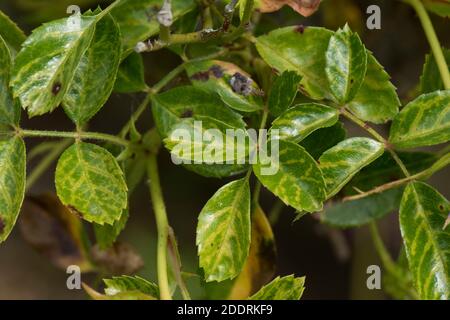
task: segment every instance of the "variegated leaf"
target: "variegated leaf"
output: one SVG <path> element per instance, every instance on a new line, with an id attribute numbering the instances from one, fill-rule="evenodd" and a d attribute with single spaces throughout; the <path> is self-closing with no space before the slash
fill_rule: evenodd
<path id="1" fill-rule="evenodd" d="M 384 145 L 369 138 L 357 137 L 344 140 L 324 153 L 319 159 L 320 169 L 321 169 L 326 183 L 327 197 L 330 198 L 341 190 L 348 181 L 364 167 L 371 163 L 383 154 L 384 150 Z"/>
<path id="2" fill-rule="evenodd" d="M 278 134 L 279 138 L 295 142 L 299 142 L 306 138 L 311 133 L 320 128 L 329 127 L 333 125 L 338 121 L 339 115 L 338 110 L 324 105 L 313 103 L 307 103 L 303 104 L 300 104 L 288 109 L 272 122 L 271 133 L 273 137 L 277 137 L 273 130 L 278 130 Z"/>
<path id="3" fill-rule="evenodd" d="M 268 102 L 269 110 L 273 115 L 278 116 L 291 106 L 297 94 L 298 89 L 300 84 L 301 78 L 295 71 L 285 71 L 274 81 L 269 97 Z"/>
<path id="4" fill-rule="evenodd" d="M 356 95 L 360 88 L 366 75 L 367 63 L 367 55 L 366 50 L 357 33 L 353 33 L 346 23 L 344 28 L 339 30 L 331 37 L 326 54 L 326 72 L 331 91 L 336 100 L 342 104 L 352 100 Z"/>
<path id="5" fill-rule="evenodd" d="M 20 106 L 17 100 L 13 98 L 9 85 L 12 63 L 10 52 L 6 44 L 0 35 L 0 124 L 5 125 L 17 125 L 20 117 Z"/>
<path id="6" fill-rule="evenodd" d="M 402 198 L 400 209 L 400 226 L 410 267 L 417 290 L 421 299 L 435 299 L 450 300 L 450 230 L 448 227 L 444 229 L 444 224 L 450 208 L 450 202 L 429 185 L 421 182 L 412 182 L 407 186 Z"/>
<path id="7" fill-rule="evenodd" d="M 72 209 L 72 211 L 88 221 L 103 225 L 104 223 L 108 224 L 112 224 L 120 218 L 124 210 L 127 206 L 127 188 L 122 171 L 114 157 L 106 150 L 96 145 L 83 142 L 76 142 L 63 153 L 58 161 L 55 176 L 55 181 L 57 193 L 62 203 Z"/>
<path id="8" fill-rule="evenodd" d="M 399 148 L 413 148 L 423 146 L 427 146 L 447 142 L 450 138 L 450 89 L 443 91 L 437 91 L 427 94 L 423 94 L 403 108 L 393 121 L 390 131 L 389 141 L 395 146 Z"/>
<path id="9" fill-rule="evenodd" d="M 220 188 L 205 205 L 200 214 L 197 229 L 197 236 L 196 241 L 198 248 L 198 253 L 200 260 L 200 267 L 204 269 L 206 281 L 221 281 L 236 277 L 241 271 L 248 255 L 250 244 L 250 191 L 247 177 L 242 179 L 234 181 Z"/>
<path id="10" fill-rule="evenodd" d="M 292 275 L 281 277 L 283 278 L 278 277 L 265 286 L 254 295 L 249 298 L 251 300 L 300 300 L 304 290 L 305 277 L 297 278 Z"/>
<path id="11" fill-rule="evenodd" d="M 12 230 L 16 222 L 24 197 L 25 192 L 26 168 L 26 154 L 24 141 L 19 137 L 13 137 L 6 140 L 0 141 L 0 243 L 6 240 L 6 239 Z"/>
<path id="12" fill-rule="evenodd" d="M 273 140 L 268 147 L 272 149 L 272 143 L 279 143 L 279 151 L 265 157 L 259 157 L 259 162 L 253 165 L 254 172 L 263 185 L 276 195 L 285 203 L 300 211 L 314 212 L 321 210 L 326 196 L 325 191 L 325 183 L 321 172 L 315 160 L 306 152 L 304 148 L 294 143 L 282 140 Z"/>

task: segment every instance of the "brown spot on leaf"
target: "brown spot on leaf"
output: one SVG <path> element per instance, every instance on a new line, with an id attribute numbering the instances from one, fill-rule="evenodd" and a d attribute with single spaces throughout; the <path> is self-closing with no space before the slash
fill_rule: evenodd
<path id="1" fill-rule="evenodd" d="M 83 218 L 83 214 L 74 207 L 70 205 L 68 205 L 67 208 L 70 212 L 76 215 L 77 217 L 82 219 Z"/>
<path id="2" fill-rule="evenodd" d="M 307 27 L 303 25 L 299 25 L 295 28 L 295 32 L 302 34 L 303 34 L 306 28 Z"/>
<path id="3" fill-rule="evenodd" d="M 189 118 L 193 116 L 193 111 L 191 109 L 187 109 L 181 114 L 181 118 Z"/>
<path id="4" fill-rule="evenodd" d="M 199 81 L 203 81 L 204 82 L 209 80 L 209 72 L 207 71 L 201 71 L 196 73 L 191 76 L 191 79 Z"/>
<path id="5" fill-rule="evenodd" d="M 440 204 L 439 203 L 439 207 L 438 205 L 440 211 L 445 211 L 444 205 Z"/>
<path id="6" fill-rule="evenodd" d="M 53 85 L 52 90 L 52 94 L 56 96 L 60 91 L 62 86 L 60 82 L 55 82 Z"/>
<path id="7" fill-rule="evenodd" d="M 224 72 L 222 68 L 221 67 L 217 65 L 213 65 L 209 70 L 214 76 L 214 77 L 218 78 L 222 78 L 224 76 Z"/>

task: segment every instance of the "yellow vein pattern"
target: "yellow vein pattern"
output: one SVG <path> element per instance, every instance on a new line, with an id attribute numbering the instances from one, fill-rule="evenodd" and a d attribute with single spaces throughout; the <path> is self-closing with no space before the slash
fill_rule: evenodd
<path id="1" fill-rule="evenodd" d="M 267 175 L 262 174 L 262 169 L 271 166 L 259 162 L 253 166 L 255 174 L 264 186 L 281 199 L 285 203 L 300 211 L 314 212 L 321 210 L 326 196 L 325 191 L 325 183 L 321 172 L 315 160 L 306 152 L 304 148 L 294 143 L 282 140 L 279 140 L 279 155 L 271 155 L 272 166 L 278 165 L 278 170 L 275 174 Z"/>
<path id="2" fill-rule="evenodd" d="M 328 198 L 332 197 L 342 189 L 346 183 L 350 181 L 355 174 L 359 172 L 362 168 L 368 165 L 382 155 L 384 151 L 384 145 L 370 138 L 358 137 L 354 138 L 346 139 L 325 152 L 323 154 L 319 159 L 320 169 L 321 169 L 325 180 Z"/>
<path id="3" fill-rule="evenodd" d="M 259 53 L 262 57 L 271 67 L 276 69 L 281 72 L 288 70 L 295 71 L 303 77 L 301 84 L 309 96 L 315 99 L 331 98 L 327 77 L 325 71 L 325 56 L 330 38 L 333 34 L 333 32 L 324 28 L 310 27 L 300 31 L 295 27 L 288 27 L 275 30 L 266 35 L 257 38 L 256 46 Z"/>
<path id="4" fill-rule="evenodd" d="M 279 130 L 278 138 L 288 140 L 297 143 L 301 141 L 314 131 L 321 128 L 333 126 L 338 121 L 339 115 L 338 110 L 324 105 L 313 103 L 306 103 L 304 104 L 300 104 L 292 107 L 287 110 L 272 122 L 271 130 Z M 272 137 L 277 138 L 272 135 Z"/>
<path id="5" fill-rule="evenodd" d="M 82 16 L 78 19 L 66 18 L 47 23 L 34 30 L 32 34 L 23 44 L 22 49 L 16 57 L 11 82 L 14 96 L 19 98 L 23 108 L 27 109 L 30 116 L 40 115 L 54 110 L 61 102 L 75 73 L 75 69 L 84 53 L 88 47 L 94 34 L 96 17 Z"/>
<path id="6" fill-rule="evenodd" d="M 106 102 L 112 91 L 115 82 L 121 55 L 121 43 L 120 30 L 112 17 L 109 14 L 97 23 L 91 46 L 85 52 L 76 68 L 75 74 L 65 95 L 63 101 L 63 106 L 66 113 L 78 126 L 82 126 L 100 110 Z"/>
<path id="7" fill-rule="evenodd" d="M 8 140 L 4 140 L 0 142 L 0 242 L 2 242 L 8 237 L 16 222 L 23 200 L 25 191 L 26 169 L 26 154 L 24 141 L 19 137 L 14 137 Z"/>
<path id="8" fill-rule="evenodd" d="M 224 186 L 217 191 L 206 204 L 199 215 L 198 222 L 196 243 L 198 247 L 198 253 L 200 260 L 200 267 L 204 269 L 206 281 L 221 281 L 234 278 L 240 273 L 244 265 L 248 255 L 250 244 L 251 231 L 250 214 L 250 191 L 247 177 L 232 182 Z"/>
<path id="9" fill-rule="evenodd" d="M 13 98 L 9 85 L 12 62 L 11 54 L 7 45 L 0 35 L 0 124 L 7 125 L 14 125 L 18 123 L 20 116 L 20 107 L 18 101 Z"/>
<path id="10" fill-rule="evenodd" d="M 77 142 L 66 150 L 59 159 L 56 170 L 55 179 L 57 193 L 63 204 L 67 206 L 88 221 L 100 224 L 112 224 L 121 217 L 122 213 L 127 206 L 127 187 L 124 178 L 123 173 L 115 159 L 108 151 L 96 145 L 82 142 Z"/>
<path id="11" fill-rule="evenodd" d="M 450 138 L 450 90 L 443 90 L 421 95 L 416 99 L 405 106 L 393 121 L 390 132 L 390 142 L 399 148 L 413 148 L 423 146 L 427 146 L 447 142 Z"/>
<path id="12" fill-rule="evenodd" d="M 305 277 L 296 278 L 294 275 L 289 275 L 284 277 L 278 277 L 262 288 L 255 294 L 248 299 L 250 300 L 300 300 L 304 290 Z"/>
<path id="13" fill-rule="evenodd" d="M 435 299 L 450 300 L 450 233 L 449 228 L 443 229 L 450 207 L 449 201 L 427 184 L 420 182 L 412 182 L 406 188 L 403 195 L 400 208 L 400 226 L 410 267 L 419 296 L 423 299 Z"/>
<path id="14" fill-rule="evenodd" d="M 366 50 L 359 37 L 355 32 L 354 34 L 346 24 L 343 29 L 339 29 L 331 38 L 329 44 L 326 54 L 326 72 L 331 91 L 333 95 L 339 103 L 343 104 L 351 100 L 355 97 L 363 82 L 366 73 L 367 65 L 367 55 Z"/>

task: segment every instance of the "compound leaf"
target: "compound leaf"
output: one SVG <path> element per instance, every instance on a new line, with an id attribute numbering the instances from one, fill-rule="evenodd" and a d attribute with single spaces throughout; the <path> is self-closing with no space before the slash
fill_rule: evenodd
<path id="1" fill-rule="evenodd" d="M 270 112 L 274 115 L 278 116 L 291 106 L 297 94 L 298 89 L 300 84 L 301 78 L 296 72 L 292 71 L 284 71 L 280 76 L 276 78 L 273 84 L 268 100 L 268 104 Z"/>
<path id="2" fill-rule="evenodd" d="M 429 52 L 426 56 L 420 81 L 420 89 L 421 93 L 429 93 L 438 90 L 443 90 L 444 87 L 440 73 L 433 54 Z M 450 49 L 442 48 L 445 59 L 448 65 L 450 65 Z M 450 73 L 450 66 L 449 71 Z"/>
<path id="3" fill-rule="evenodd" d="M 205 205 L 200 214 L 197 229 L 197 236 L 196 241 L 198 248 L 198 253 L 200 260 L 200 266 L 204 269 L 206 281 L 221 281 L 236 277 L 241 271 L 246 261 L 248 255 L 250 244 L 250 191 L 247 177 L 229 183 L 218 190 Z"/>
<path id="4" fill-rule="evenodd" d="M 144 65 L 142 56 L 136 52 L 132 52 L 128 57 L 123 60 L 119 67 L 115 84 L 114 91 L 120 93 L 130 93 L 144 91 L 149 88 L 148 87 L 145 82 L 144 73 Z"/>
<path id="5" fill-rule="evenodd" d="M 20 50 L 20 45 L 26 40 L 26 36 L 22 30 L 6 15 L 0 10 L 0 37 L 4 37 L 3 38 L 7 44 L 17 51 Z"/>
<path id="6" fill-rule="evenodd" d="M 19 104 L 17 100 L 13 98 L 9 85 L 12 62 L 11 56 L 8 47 L 0 35 L 0 124 L 7 125 L 17 125 L 20 117 L 20 108 Z"/>
<path id="7" fill-rule="evenodd" d="M 108 151 L 96 145 L 83 142 L 77 142 L 66 150 L 61 156 L 57 164 L 55 179 L 57 193 L 62 203 L 70 208 L 76 213 L 86 220 L 92 222 L 103 225 L 104 223 L 111 224 L 120 219 L 123 211 L 127 206 L 127 188 L 123 173 L 115 159 Z"/>

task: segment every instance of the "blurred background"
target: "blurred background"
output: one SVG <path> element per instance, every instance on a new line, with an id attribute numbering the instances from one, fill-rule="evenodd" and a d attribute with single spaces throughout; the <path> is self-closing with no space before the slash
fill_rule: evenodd
<path id="1" fill-rule="evenodd" d="M 277 248 L 277 274 L 283 275 L 290 274 L 307 277 L 304 299 L 382 299 L 387 297 L 382 290 L 368 290 L 366 286 L 366 267 L 373 264 L 381 265 L 375 252 L 367 228 L 339 231 L 320 224 L 313 215 L 309 215 L 294 223 L 295 211 L 287 207 L 282 210 L 279 220 L 273 227 Z M 334 30 L 348 22 L 353 29 L 359 32 L 366 46 L 387 70 L 403 102 L 408 101 L 416 88 L 429 47 L 419 21 L 410 7 L 398 1 L 330 0 L 323 2 L 318 12 L 309 18 L 303 18 L 287 7 L 276 13 L 262 15 L 263 26 L 256 31 L 262 33 L 281 26 L 299 24 L 324 26 Z M 0 246 L 0 299 L 86 299 L 83 290 L 70 291 L 66 287 L 66 272 L 52 265 L 42 256 L 27 245 L 21 236 L 19 228 L 15 228 L 9 239 Z M 188 272 L 198 272 L 195 242 L 195 232 L 198 213 L 209 198 L 226 181 L 201 177 L 180 167 L 172 165 L 167 152 L 163 151 L 160 156 L 161 179 L 170 222 L 178 238 L 184 270 Z M 132 244 L 143 258 L 145 264 L 138 274 L 155 281 L 155 267 L 156 230 L 149 195 L 144 182 L 140 184 L 130 201 L 130 220 L 119 240 Z M 85 9 L 107 5 L 109 1 L 75 0 L 1 0 L 0 9 L 12 18 L 27 34 L 43 22 L 66 16 L 67 5 L 75 4 Z M 116 134 L 139 104 L 142 98 L 139 94 L 113 94 L 107 104 L 90 123 L 88 130 Z M 167 49 L 149 54 L 144 54 L 146 69 L 146 83 L 155 83 L 180 62 L 179 58 Z M 23 112 L 22 123 L 23 128 L 66 130 L 73 130 L 73 125 L 59 107 L 54 113 L 29 120 Z M 397 213 L 393 213 L 379 221 L 383 237 L 390 251 L 396 256 L 401 244 Z M 382 30 L 366 30 L 365 23 L 367 16 L 366 9 L 371 3 L 381 6 L 382 20 Z M 450 47 L 449 21 L 431 14 L 439 38 L 443 46 Z M 30 194 L 39 194 L 54 190 L 53 165 L 51 169 L 31 189 Z M 450 171 L 446 168 L 430 181 L 448 198 L 450 194 L 449 182 Z M 267 213 L 276 199 L 264 189 L 261 195 L 261 206 Z M 194 278 L 187 283 L 193 288 L 193 296 L 199 298 L 204 297 L 205 288 Z M 138 124 L 143 128 L 151 127 L 151 117 L 148 111 Z M 83 275 L 83 281 L 92 284 L 97 279 L 94 274 Z M 358 130 L 348 124 L 349 135 L 358 134 Z M 39 141 L 27 141 L 29 149 Z"/>

